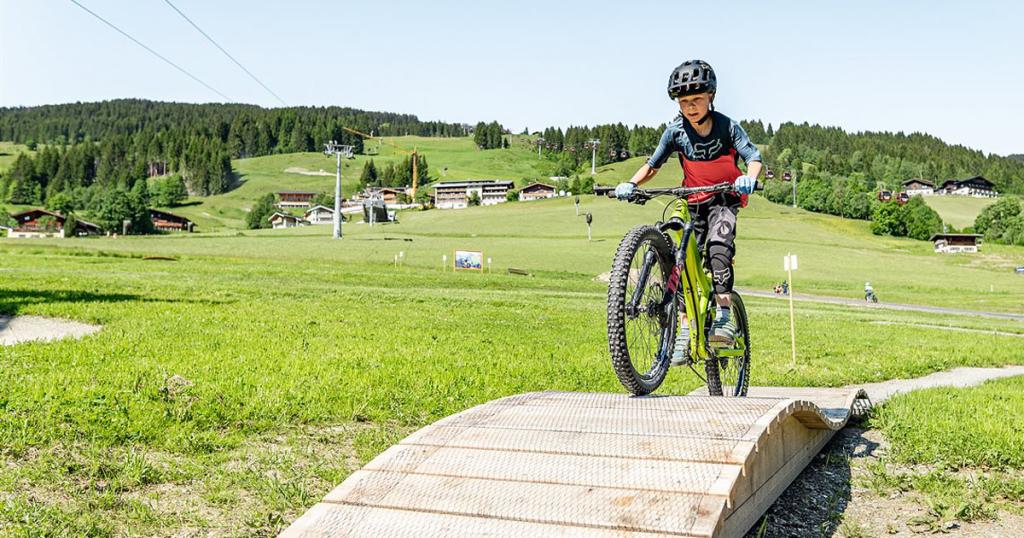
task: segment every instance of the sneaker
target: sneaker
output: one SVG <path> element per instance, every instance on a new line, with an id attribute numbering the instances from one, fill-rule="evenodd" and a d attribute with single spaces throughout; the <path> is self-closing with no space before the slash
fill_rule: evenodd
<path id="1" fill-rule="evenodd" d="M 677 333 L 673 348 L 670 364 L 672 366 L 681 366 L 690 364 L 689 347 L 689 329 L 688 325 L 680 325 L 677 329 Z"/>
<path id="2" fill-rule="evenodd" d="M 723 347 L 730 347 L 735 345 L 735 339 L 736 327 L 726 309 L 715 319 L 712 325 L 712 333 L 710 337 L 710 342 L 714 344 L 718 344 Z"/>

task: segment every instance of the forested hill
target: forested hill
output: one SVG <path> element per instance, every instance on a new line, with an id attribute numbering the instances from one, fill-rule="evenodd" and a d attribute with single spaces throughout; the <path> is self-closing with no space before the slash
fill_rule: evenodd
<path id="1" fill-rule="evenodd" d="M 9 173 L 0 175 L 0 203 L 45 204 L 55 193 L 65 193 L 84 204 L 93 196 L 83 189 L 131 191 L 137 182 L 151 176 L 173 174 L 195 195 L 222 194 L 232 186 L 233 176 L 230 160 L 271 154 L 321 150 L 323 142 L 331 139 L 355 146 L 356 153 L 362 153 L 363 137 L 344 131 L 343 127 L 381 135 L 465 136 L 468 127 L 456 123 L 422 122 L 415 115 L 365 111 L 339 107 L 300 107 L 265 109 L 254 105 L 169 103 L 135 99 L 12 108 L 0 108 L 0 139 L 29 145 L 46 144 L 36 162 L 22 155 Z"/>
<path id="2" fill-rule="evenodd" d="M 920 133 L 863 132 L 849 133 L 837 127 L 825 127 L 817 125 L 784 123 L 773 133 L 756 122 L 743 122 L 755 143 L 768 145 L 763 154 L 767 166 L 783 169 L 807 169 L 808 172 L 863 180 L 871 190 L 878 181 L 896 189 L 902 181 L 912 178 L 925 178 L 937 183 L 950 179 L 960 179 L 980 175 L 994 182 L 999 192 L 1024 193 L 1024 162 L 1014 158 L 991 155 L 959 145 L 948 144 L 933 136 Z"/>
<path id="3" fill-rule="evenodd" d="M 69 144 L 87 139 L 101 140 L 114 136 L 138 136 L 151 141 L 159 135 L 166 141 L 193 136 L 218 138 L 224 143 L 232 158 L 252 157 L 277 152 L 310 151 L 319 149 L 323 141 L 333 139 L 356 145 L 361 143 L 361 138 L 341 130 L 342 126 L 381 135 L 464 136 L 468 132 L 463 124 L 420 121 L 415 115 L 368 111 L 339 107 L 298 107 L 266 109 L 255 105 L 237 104 L 198 104 L 159 102 L 138 99 L 123 99 L 110 101 L 10 108 L 0 108 L 0 139 L 23 143 L 27 142 Z"/>

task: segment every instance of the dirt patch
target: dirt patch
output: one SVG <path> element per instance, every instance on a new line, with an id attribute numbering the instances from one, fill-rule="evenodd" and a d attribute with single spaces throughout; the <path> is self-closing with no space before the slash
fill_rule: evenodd
<path id="1" fill-rule="evenodd" d="M 305 175 L 316 176 L 335 176 L 335 173 L 327 172 L 321 169 L 320 171 L 312 171 L 308 169 L 301 167 L 289 167 L 284 170 L 285 173 L 289 173 Z"/>
<path id="2" fill-rule="evenodd" d="M 28 341 L 49 341 L 64 338 L 78 338 L 99 331 L 102 327 L 73 321 L 35 316 L 14 316 L 0 315 L 0 345 L 11 345 Z"/>

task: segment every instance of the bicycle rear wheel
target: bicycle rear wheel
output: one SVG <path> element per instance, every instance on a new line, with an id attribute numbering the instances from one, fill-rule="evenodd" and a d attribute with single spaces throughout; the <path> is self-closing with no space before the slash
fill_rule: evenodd
<path id="1" fill-rule="evenodd" d="M 712 355 L 705 363 L 709 394 L 713 396 L 727 396 L 742 397 L 747 395 L 749 384 L 751 350 L 748 320 L 743 301 L 739 294 L 734 291 L 731 295 L 731 305 L 730 312 L 736 326 L 736 345 L 729 348 L 712 348 Z"/>
<path id="2" fill-rule="evenodd" d="M 649 394 L 658 388 L 667 374 L 669 355 L 676 328 L 676 301 L 665 295 L 674 262 L 670 240 L 654 226 L 644 225 L 634 228 L 623 238 L 616 253 L 609 282 L 607 317 L 608 342 L 613 368 L 622 385 L 634 395 Z"/>

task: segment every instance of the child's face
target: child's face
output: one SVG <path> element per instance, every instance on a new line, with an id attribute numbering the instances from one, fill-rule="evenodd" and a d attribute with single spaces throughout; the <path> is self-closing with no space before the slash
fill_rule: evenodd
<path id="1" fill-rule="evenodd" d="M 678 102 L 680 110 L 684 117 L 693 125 L 707 114 L 711 101 L 711 95 L 706 92 L 703 93 L 679 97 Z"/>

